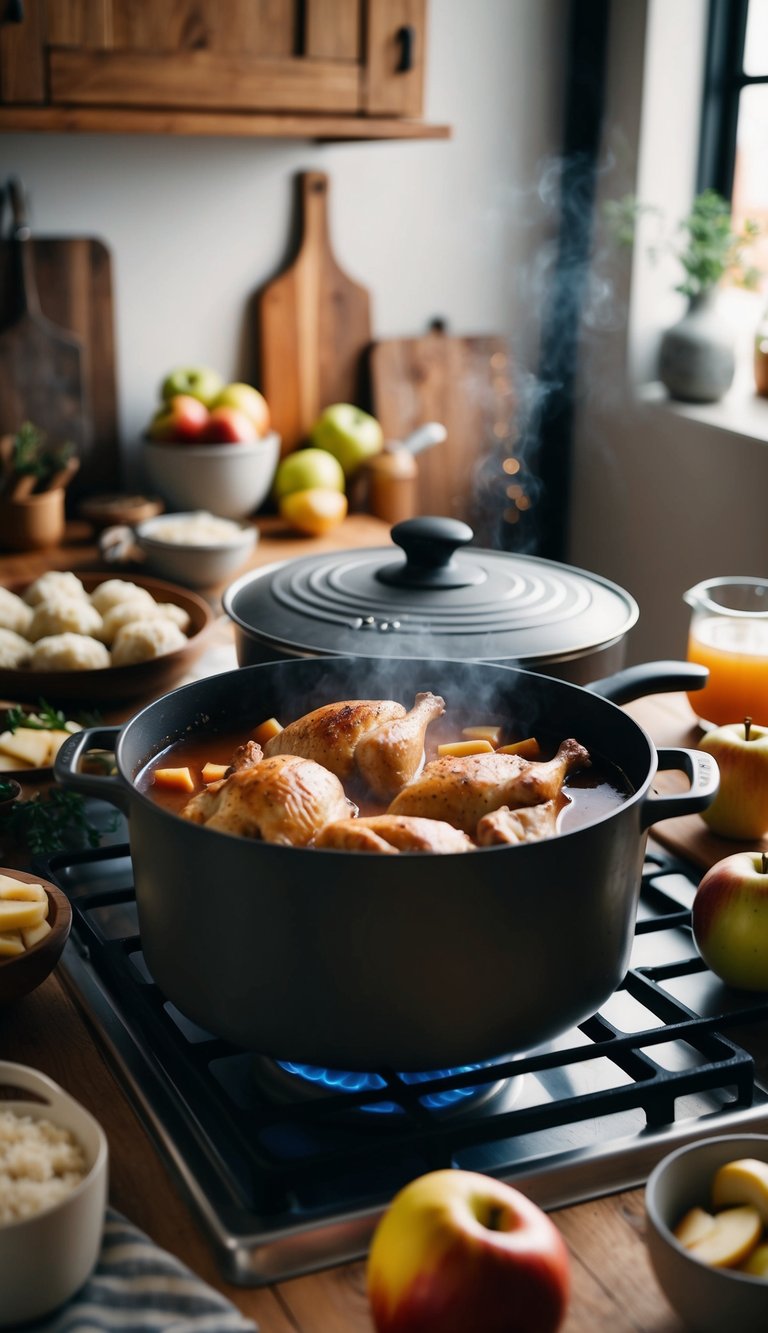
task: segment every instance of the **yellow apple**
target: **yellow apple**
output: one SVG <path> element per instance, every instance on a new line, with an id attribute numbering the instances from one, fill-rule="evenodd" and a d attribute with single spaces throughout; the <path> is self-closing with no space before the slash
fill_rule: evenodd
<path id="1" fill-rule="evenodd" d="M 254 387 L 246 383 L 232 382 L 225 385 L 211 404 L 211 408 L 226 407 L 234 408 L 243 413 L 252 420 L 258 436 L 262 437 L 268 432 L 270 424 L 269 408 L 263 395 Z"/>
<path id="2" fill-rule="evenodd" d="M 715 1176 L 712 1188 L 712 1202 L 715 1209 L 731 1205 L 749 1204 L 756 1208 L 760 1214 L 764 1226 L 768 1227 L 768 1162 L 751 1158 L 733 1160 L 720 1167 Z"/>
<path id="3" fill-rule="evenodd" d="M 738 1271 L 757 1277 L 768 1279 L 768 1241 L 757 1246 L 746 1259 L 738 1267 Z"/>
<path id="4" fill-rule="evenodd" d="M 697 747 L 715 757 L 720 775 L 719 789 L 714 801 L 701 815 L 710 829 L 719 836 L 741 840 L 755 840 L 768 833 L 768 727 L 753 725 L 750 718 L 744 721 L 714 728 L 703 736 Z"/>
<path id="5" fill-rule="evenodd" d="M 688 1211 L 674 1229 L 673 1233 L 680 1244 L 687 1248 L 703 1239 L 715 1227 L 715 1217 L 700 1207 L 694 1207 Z"/>
<path id="6" fill-rule="evenodd" d="M 320 536 L 332 530 L 344 519 L 347 513 L 348 504 L 346 495 L 336 490 L 315 488 L 306 490 L 291 492 L 280 501 L 279 509 L 281 516 L 300 532 L 310 535 Z"/>
<path id="7" fill-rule="evenodd" d="M 715 1267 L 736 1267 L 749 1255 L 759 1242 L 762 1234 L 762 1220 L 757 1209 L 749 1205 L 725 1209 L 715 1215 L 715 1225 L 699 1240 L 685 1247 L 688 1253 L 702 1262 Z"/>
<path id="8" fill-rule="evenodd" d="M 541 1209 L 518 1190 L 492 1177 L 457 1169 L 434 1171 L 414 1180 L 396 1195 L 378 1226 L 372 1242 L 367 1271 L 369 1302 L 377 1333 L 509 1333 L 555 1333 L 563 1321 L 569 1298 L 570 1277 L 568 1252 L 558 1229 Z"/>

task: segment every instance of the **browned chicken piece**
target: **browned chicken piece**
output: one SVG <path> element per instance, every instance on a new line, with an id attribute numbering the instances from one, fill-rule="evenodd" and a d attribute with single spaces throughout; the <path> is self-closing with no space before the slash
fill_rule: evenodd
<path id="1" fill-rule="evenodd" d="M 466 835 L 449 824 L 436 820 L 402 816 L 381 815 L 356 819 L 347 819 L 326 825 L 317 836 L 314 845 L 319 848 L 333 848 L 341 850 L 366 851 L 390 854 L 405 852 L 455 853 L 473 850 L 473 843 Z"/>
<path id="2" fill-rule="evenodd" d="M 426 730 L 430 723 L 445 712 L 444 699 L 429 692 L 416 694 L 413 708 L 403 716 L 385 723 L 364 735 L 359 741 L 355 751 L 355 761 L 359 773 L 372 793 L 383 799 L 391 798 L 415 776 L 423 759 Z"/>
<path id="3" fill-rule="evenodd" d="M 518 808 L 513 810 L 506 806 L 485 815 L 478 822 L 476 832 L 476 842 L 480 846 L 535 842 L 555 835 L 560 804 L 556 798 L 536 805 Z"/>
<path id="4" fill-rule="evenodd" d="M 544 762 L 527 761 L 516 755 L 488 753 L 462 757 L 446 756 L 428 763 L 418 777 L 398 793 L 390 805 L 388 814 L 411 815 L 446 821 L 474 837 L 479 819 L 502 806 L 534 805 L 556 798 L 568 773 L 590 765 L 588 751 L 574 739 L 562 741 L 554 759 Z"/>
<path id="5" fill-rule="evenodd" d="M 444 711 L 444 701 L 437 696 L 426 693 L 417 695 L 414 706 L 409 712 L 398 702 L 387 700 L 350 700 L 321 707 L 292 722 L 268 742 L 265 748 L 265 756 L 290 753 L 315 760 L 344 780 L 357 772 L 376 794 L 385 799 L 391 796 L 416 773 L 423 757 L 424 737 L 429 722 Z"/>
<path id="6" fill-rule="evenodd" d="M 181 811 L 183 818 L 227 833 L 284 845 L 306 846 L 325 823 L 350 817 L 356 809 L 345 796 L 340 780 L 326 768 L 309 760 L 288 754 L 261 759 L 250 750 L 250 763 L 247 745 L 237 752 L 231 773 L 223 779 L 191 798 Z"/>

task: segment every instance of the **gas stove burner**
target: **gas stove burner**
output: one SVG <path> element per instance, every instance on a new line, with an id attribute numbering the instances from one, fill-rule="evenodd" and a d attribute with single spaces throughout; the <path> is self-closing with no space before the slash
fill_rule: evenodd
<path id="1" fill-rule="evenodd" d="M 389 1080 L 379 1073 L 358 1071 L 343 1071 L 297 1062 L 276 1060 L 262 1062 L 261 1071 L 281 1099 L 286 1101 L 347 1093 L 351 1095 L 369 1092 L 376 1094 L 375 1100 L 350 1107 L 348 1113 L 396 1119 L 404 1115 L 404 1108 L 394 1097 L 377 1095 L 383 1093 L 398 1094 L 396 1079 L 407 1088 L 490 1068 L 482 1064 L 469 1064 L 438 1071 L 399 1073 Z M 439 1115 L 459 1115 L 483 1107 L 504 1093 L 507 1103 L 517 1094 L 520 1079 L 504 1078 L 480 1085 L 441 1087 L 427 1092 L 417 1098 L 419 1105 Z"/>

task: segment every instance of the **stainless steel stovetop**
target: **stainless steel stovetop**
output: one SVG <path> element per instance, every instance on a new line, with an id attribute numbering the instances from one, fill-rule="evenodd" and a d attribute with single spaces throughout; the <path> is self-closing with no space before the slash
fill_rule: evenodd
<path id="1" fill-rule="evenodd" d="M 225 1277 L 241 1285 L 259 1285 L 363 1256 L 382 1210 L 400 1186 L 425 1171 L 450 1165 L 485 1172 L 522 1186 L 543 1207 L 559 1206 L 640 1184 L 661 1155 L 690 1140 L 731 1130 L 768 1132 L 768 1092 L 756 1082 L 752 1058 L 724 1035 L 725 1028 L 768 1019 L 768 1000 L 728 992 L 700 961 L 689 929 L 696 873 L 655 850 L 648 853 L 631 967 L 623 984 L 597 1015 L 548 1046 L 521 1057 L 415 1079 L 389 1070 L 372 1071 L 368 1078 L 306 1068 L 298 1073 L 221 1041 L 188 1021 L 156 988 L 142 957 L 128 847 L 114 844 L 95 851 L 60 853 L 35 868 L 66 891 L 74 907 L 73 931 L 62 960 L 63 971 L 141 1116 L 206 1228 Z"/>

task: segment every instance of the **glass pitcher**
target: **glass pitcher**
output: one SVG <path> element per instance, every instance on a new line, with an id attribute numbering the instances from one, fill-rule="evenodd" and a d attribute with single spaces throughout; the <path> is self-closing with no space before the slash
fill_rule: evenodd
<path id="1" fill-rule="evenodd" d="M 687 655 L 689 661 L 709 667 L 710 676 L 705 689 L 689 693 L 688 700 L 704 727 L 744 721 L 747 716 L 756 724 L 768 725 L 768 579 L 745 577 L 718 577 L 701 582 L 683 595 L 691 610 Z"/>

